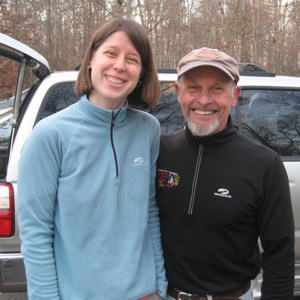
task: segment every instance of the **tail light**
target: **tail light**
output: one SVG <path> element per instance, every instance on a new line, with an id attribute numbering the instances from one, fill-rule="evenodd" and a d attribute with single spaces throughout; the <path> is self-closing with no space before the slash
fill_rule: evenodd
<path id="1" fill-rule="evenodd" d="M 9 237 L 14 235 L 14 205 L 13 186 L 9 183 L 0 183 L 0 237 Z"/>

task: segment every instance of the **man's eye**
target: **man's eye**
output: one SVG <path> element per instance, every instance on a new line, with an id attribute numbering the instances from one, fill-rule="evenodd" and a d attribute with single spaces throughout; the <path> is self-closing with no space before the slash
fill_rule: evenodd
<path id="1" fill-rule="evenodd" d="M 221 87 L 217 86 L 213 88 L 215 89 L 213 90 L 218 91 L 222 91 L 224 89 Z"/>
<path id="2" fill-rule="evenodd" d="M 189 89 L 193 91 L 196 91 L 197 90 L 197 86 L 190 86 Z"/>

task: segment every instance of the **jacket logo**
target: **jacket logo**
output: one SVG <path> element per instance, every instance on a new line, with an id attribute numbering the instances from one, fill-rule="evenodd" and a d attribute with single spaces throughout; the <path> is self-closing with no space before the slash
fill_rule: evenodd
<path id="1" fill-rule="evenodd" d="M 227 198 L 231 198 L 232 196 L 230 194 L 229 190 L 228 190 L 224 188 L 219 188 L 216 193 L 213 194 L 216 196 Z"/>
<path id="2" fill-rule="evenodd" d="M 142 157 L 136 157 L 135 159 L 134 157 L 132 164 L 133 166 L 137 166 L 144 165 L 145 163 L 145 159 Z"/>
<path id="3" fill-rule="evenodd" d="M 157 174 L 158 186 L 161 187 L 169 187 L 167 188 L 178 186 L 180 177 L 177 173 L 165 170 L 158 169 Z"/>

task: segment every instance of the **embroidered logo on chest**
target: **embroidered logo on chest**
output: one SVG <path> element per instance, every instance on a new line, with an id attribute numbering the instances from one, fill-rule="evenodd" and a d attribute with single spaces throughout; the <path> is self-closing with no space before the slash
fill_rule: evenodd
<path id="1" fill-rule="evenodd" d="M 216 196 L 226 198 L 231 198 L 232 196 L 230 194 L 229 190 L 228 190 L 224 188 L 220 188 L 217 190 L 218 191 L 213 194 Z"/>
<path id="2" fill-rule="evenodd" d="M 178 186 L 180 177 L 177 173 L 165 170 L 160 169 L 159 168 L 157 172 L 157 176 L 158 186 L 161 187 L 169 187 L 167 188 Z"/>
<path id="3" fill-rule="evenodd" d="M 140 166 L 145 164 L 145 159 L 142 157 L 137 157 L 133 159 L 132 165 L 136 167 L 136 166 Z"/>

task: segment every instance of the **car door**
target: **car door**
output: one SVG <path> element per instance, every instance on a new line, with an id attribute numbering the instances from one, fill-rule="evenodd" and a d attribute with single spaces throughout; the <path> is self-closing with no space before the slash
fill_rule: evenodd
<path id="1" fill-rule="evenodd" d="M 40 83 L 51 71 L 47 60 L 37 52 L 18 41 L 6 35 L 0 33 L 0 274 L 0 291 L 26 291 L 26 280 L 23 260 L 20 251 L 20 241 L 18 233 L 17 218 L 15 214 L 17 187 L 16 180 L 9 180 L 7 175 L 8 173 L 8 164 L 15 140 L 16 133 L 24 111 L 36 89 Z M 17 165 L 18 161 L 13 162 Z"/>
<path id="2" fill-rule="evenodd" d="M 51 72 L 50 67 L 46 59 L 34 50 L 20 42 L 4 34 L 0 33 L 0 111 L 0 179 L 4 179 L 6 174 L 6 166 L 11 147 L 14 141 L 15 134 L 17 130 L 21 107 L 27 95 L 30 95 L 30 90 L 34 85 L 35 82 L 43 80 Z"/>
<path id="3" fill-rule="evenodd" d="M 295 226 L 295 265 L 296 269 L 295 284 L 295 291 L 300 294 L 300 200 L 300 106 L 300 77 L 295 85 L 283 86 L 276 84 L 269 86 L 243 87 L 238 103 L 237 112 L 238 116 L 237 118 L 241 132 L 256 141 L 276 151 L 281 157 L 286 169 L 288 176 L 291 194 Z M 290 77 L 291 82 L 294 77 Z"/>

